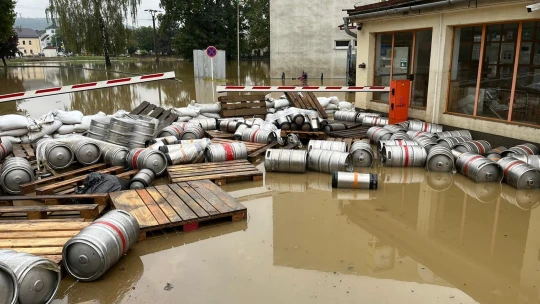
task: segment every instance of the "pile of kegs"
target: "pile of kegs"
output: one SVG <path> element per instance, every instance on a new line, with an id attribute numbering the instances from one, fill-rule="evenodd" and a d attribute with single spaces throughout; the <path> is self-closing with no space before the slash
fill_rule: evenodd
<path id="1" fill-rule="evenodd" d="M 94 139 L 105 141 L 109 131 L 109 127 L 111 122 L 111 117 L 110 117 L 104 116 L 106 117 L 97 117 L 92 119 L 90 125 L 89 129 L 87 133 L 87 137 Z"/>
<path id="2" fill-rule="evenodd" d="M 144 148 L 146 142 L 154 137 L 155 130 L 157 126 L 157 120 L 149 117 L 138 115 L 130 115 L 121 118 L 117 117 L 111 118 L 108 127 L 108 131 L 105 137 L 104 136 L 105 141 L 121 146 L 127 147 L 131 149 L 138 148 Z M 101 138 L 91 137 L 97 139 Z"/>
<path id="3" fill-rule="evenodd" d="M 3 189 L 6 193 L 13 194 L 15 195 L 20 193 L 19 185 L 35 181 L 35 175 L 31 165 L 26 159 L 19 157 L 13 157 L 6 160 L 2 165 L 0 169 L 0 184 Z"/>

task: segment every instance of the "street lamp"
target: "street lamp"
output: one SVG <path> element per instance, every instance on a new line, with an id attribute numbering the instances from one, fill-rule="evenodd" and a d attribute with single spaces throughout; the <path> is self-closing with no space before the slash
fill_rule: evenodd
<path id="1" fill-rule="evenodd" d="M 237 2 L 237 69 L 238 85 L 240 85 L 240 28 L 239 9 L 240 5 L 244 5 L 245 1 L 239 0 Z"/>
<path id="2" fill-rule="evenodd" d="M 147 9 L 143 10 L 151 14 L 153 23 L 154 46 L 154 50 L 156 58 L 156 62 L 159 62 L 159 59 L 157 47 L 156 34 L 155 21 L 156 13 L 160 12 L 159 10 Z"/>

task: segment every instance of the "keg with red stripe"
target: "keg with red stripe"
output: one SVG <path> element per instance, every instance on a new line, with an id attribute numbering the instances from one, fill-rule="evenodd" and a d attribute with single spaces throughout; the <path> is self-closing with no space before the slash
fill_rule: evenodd
<path id="1" fill-rule="evenodd" d="M 206 154 L 206 158 L 208 162 L 219 162 L 236 160 L 243 159 L 247 159 L 248 154 L 246 145 L 242 142 L 231 142 L 233 143 L 213 144 L 207 147 Z"/>
<path id="2" fill-rule="evenodd" d="M 205 138 L 204 137 L 205 132 L 204 129 L 199 125 L 190 125 L 185 128 L 181 137 L 182 140 L 199 139 Z"/>
<path id="3" fill-rule="evenodd" d="M 487 182 L 501 182 L 503 178 L 503 172 L 501 167 L 497 163 L 490 160 L 480 155 L 474 153 L 466 152 L 460 154 L 457 158 L 455 163 L 457 171 L 472 180 L 478 183 Z"/>
<path id="4" fill-rule="evenodd" d="M 259 143 L 268 144 L 272 142 L 275 138 L 275 132 L 259 129 L 247 128 L 242 131 L 242 141 L 248 142 Z"/>
<path id="5" fill-rule="evenodd" d="M 365 116 L 362 121 L 362 126 L 377 126 L 382 127 L 388 124 L 388 119 L 387 117 L 373 116 Z"/>
<path id="6" fill-rule="evenodd" d="M 431 149 L 432 148 L 437 145 L 437 142 L 435 138 L 433 137 L 419 136 L 412 139 L 422 147 L 429 153 Z"/>
<path id="7" fill-rule="evenodd" d="M 361 123 L 363 123 L 363 120 L 367 117 L 379 117 L 382 115 L 375 113 L 365 112 L 361 112 L 357 114 L 356 122 Z"/>
<path id="8" fill-rule="evenodd" d="M 353 165 L 351 156 L 349 153 L 327 150 L 313 149 L 309 151 L 308 158 L 308 168 L 312 171 L 320 172 L 325 173 L 332 173 L 336 171 L 344 171 L 351 172 L 353 169 Z"/>
<path id="9" fill-rule="evenodd" d="M 385 129 L 381 127 L 373 127 L 369 128 L 366 134 L 367 138 L 369 138 L 372 143 L 378 144 L 379 141 L 384 140 L 388 140 L 392 135 L 391 131 Z"/>
<path id="10" fill-rule="evenodd" d="M 391 125 L 387 125 L 383 126 L 383 128 L 388 130 L 392 132 L 393 133 L 404 132 L 408 131 L 401 126 L 392 124 Z"/>
<path id="11" fill-rule="evenodd" d="M 415 145 L 408 146 L 406 145 L 402 146 L 396 145 L 390 146 L 388 145 L 383 147 L 381 151 L 382 161 L 386 166 L 393 167 L 423 167 L 425 164 L 427 156 L 426 150 L 422 147 Z"/>
<path id="12" fill-rule="evenodd" d="M 470 141 L 470 139 L 466 137 L 461 137 L 457 136 L 459 137 L 446 137 L 440 138 L 437 140 L 437 144 L 448 148 L 452 149 L 457 145 L 465 142 Z"/>
<path id="13" fill-rule="evenodd" d="M 354 122 L 358 121 L 357 120 L 358 113 L 354 111 L 336 111 L 334 114 L 334 120 L 339 121 Z"/>
<path id="14" fill-rule="evenodd" d="M 389 146 L 395 146 L 393 145 L 402 146 L 418 146 L 418 144 L 416 141 L 404 139 L 397 139 L 393 140 L 389 139 L 390 140 L 382 140 L 378 142 L 377 147 L 379 152 L 381 152 L 384 147 L 388 145 Z"/>
<path id="15" fill-rule="evenodd" d="M 178 139 L 180 139 L 183 133 L 183 129 L 177 126 L 173 125 L 172 125 L 162 129 L 157 135 L 159 138 L 168 137 L 174 137 Z"/>
<path id="16" fill-rule="evenodd" d="M 99 278 L 119 260 L 137 241 L 140 231 L 139 225 L 135 217 L 126 211 L 118 210 L 112 210 L 82 230 L 65 244 L 62 251 L 62 258 L 67 271 L 78 280 L 85 281 L 93 281 Z"/>
<path id="17" fill-rule="evenodd" d="M 0 160 L 4 160 L 6 157 L 12 153 L 13 147 L 10 141 L 9 141 L 5 139 L 0 143 Z"/>
<path id="18" fill-rule="evenodd" d="M 407 131 L 407 135 L 411 138 L 413 139 L 420 136 L 424 136 L 425 137 L 437 139 L 437 136 L 433 133 L 426 132 L 420 131 Z"/>
<path id="19" fill-rule="evenodd" d="M 219 130 L 224 132 L 233 133 L 234 133 L 239 125 L 243 123 L 235 120 L 223 119 L 224 120 L 219 120 L 218 126 L 219 124 Z"/>
<path id="20" fill-rule="evenodd" d="M 455 130 L 454 131 L 450 131 L 438 132 L 434 134 L 439 138 L 454 137 L 462 137 L 467 138 L 470 140 L 472 140 L 472 136 L 469 130 Z"/>
<path id="21" fill-rule="evenodd" d="M 536 155 L 540 154 L 538 149 L 535 145 L 528 143 L 523 143 L 525 144 L 518 145 L 501 152 L 502 157 L 512 156 L 517 154 L 530 155 Z"/>
<path id="22" fill-rule="evenodd" d="M 390 140 L 411 140 L 411 138 L 403 131 L 398 131 L 400 132 L 393 133 L 391 137 L 390 136 Z"/>
<path id="23" fill-rule="evenodd" d="M 167 159 L 164 153 L 158 150 L 152 150 L 143 148 L 131 149 L 126 157 L 129 169 L 148 169 L 153 170 L 157 177 L 164 173 L 167 167 Z"/>
<path id="24" fill-rule="evenodd" d="M 538 155 L 529 155 L 519 154 L 515 154 L 511 156 L 514 158 L 520 160 L 534 167 L 535 168 L 540 169 L 540 156 Z"/>
<path id="25" fill-rule="evenodd" d="M 413 121 L 409 121 L 408 131 L 420 131 L 432 133 L 442 132 L 444 130 L 443 129 L 442 125 L 431 123 L 421 121 L 417 120 L 411 120 Z"/>
<path id="26" fill-rule="evenodd" d="M 167 159 L 168 165 L 190 164 L 195 162 L 199 155 L 201 157 L 204 150 L 199 144 L 195 143 L 196 144 L 175 145 L 175 149 L 169 149 L 168 153 L 164 153 Z M 171 145 L 166 147 L 172 147 Z"/>
<path id="27" fill-rule="evenodd" d="M 486 154 L 486 152 L 491 150 L 492 148 L 490 143 L 484 140 L 474 140 L 472 141 L 468 141 L 460 143 L 454 146 L 453 150 L 454 149 L 460 152 L 469 152 L 477 154 L 482 155 Z"/>
<path id="28" fill-rule="evenodd" d="M 512 157 L 505 157 L 500 159 L 497 163 L 502 167 L 504 176 L 504 181 L 511 186 L 517 189 L 535 189 L 540 188 L 540 170 L 535 168 L 528 164 L 520 160 L 518 160 Z"/>

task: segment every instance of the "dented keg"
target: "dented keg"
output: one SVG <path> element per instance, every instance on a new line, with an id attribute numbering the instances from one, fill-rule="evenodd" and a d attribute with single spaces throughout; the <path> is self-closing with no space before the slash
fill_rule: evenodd
<path id="1" fill-rule="evenodd" d="M 373 163 L 374 157 L 374 153 L 372 148 L 370 144 L 363 141 L 355 141 L 351 146 L 350 153 L 352 156 L 353 167 L 371 167 Z"/>
<path id="2" fill-rule="evenodd" d="M 413 121 L 409 121 L 408 131 L 420 131 L 434 133 L 442 132 L 444 130 L 443 129 L 442 125 L 420 121 L 418 120 L 411 120 Z"/>
<path id="3" fill-rule="evenodd" d="M 455 130 L 454 131 L 450 131 L 438 132 L 434 134 L 439 138 L 454 137 L 459 137 L 468 138 L 468 140 L 472 140 L 472 136 L 469 130 Z"/>
<path id="4" fill-rule="evenodd" d="M 362 121 L 362 125 L 365 126 L 380 126 L 380 127 L 384 126 L 388 124 L 388 118 L 384 117 L 376 116 L 365 116 Z"/>
<path id="5" fill-rule="evenodd" d="M 307 151 L 301 150 L 270 149 L 266 152 L 264 164 L 266 172 L 281 172 L 298 173 L 302 173 L 306 172 L 307 166 Z"/>
<path id="6" fill-rule="evenodd" d="M 353 167 L 352 166 L 351 156 L 349 153 L 327 150 L 313 149 L 309 151 L 308 158 L 308 168 L 313 171 L 327 173 L 331 173 L 335 171 L 344 171 L 351 172 Z"/>
<path id="7" fill-rule="evenodd" d="M 540 169 L 540 156 L 536 155 L 535 155 L 515 154 L 510 157 L 520 160 L 528 164 L 537 169 Z"/>
<path id="8" fill-rule="evenodd" d="M 218 128 L 218 126 L 217 119 L 213 118 L 209 118 L 205 119 L 193 119 L 188 122 L 198 124 L 206 131 L 209 130 L 217 130 Z"/>
<path id="9" fill-rule="evenodd" d="M 234 143 L 213 144 L 208 146 L 206 153 L 206 159 L 210 162 L 219 162 L 235 160 L 242 159 L 247 159 L 248 154 L 246 145 L 242 142 L 232 142 Z"/>
<path id="10" fill-rule="evenodd" d="M 431 148 L 437 145 L 437 142 L 435 138 L 433 137 L 431 138 L 423 136 L 418 136 L 413 139 L 417 144 L 425 149 L 428 153 L 430 152 Z"/>
<path id="11" fill-rule="evenodd" d="M 325 150 L 329 150 L 342 152 L 346 152 L 347 150 L 347 145 L 345 142 L 335 141 L 314 140 L 310 140 L 308 144 L 308 151 L 313 150 L 311 149 Z"/>
<path id="12" fill-rule="evenodd" d="M 465 137 L 445 137 L 437 139 L 437 143 L 438 145 L 446 147 L 452 149 L 457 145 L 464 142 L 470 141 L 470 139 Z"/>
<path id="13" fill-rule="evenodd" d="M 332 173 L 332 187 L 335 188 L 358 189 L 371 190 L 376 190 L 378 186 L 378 178 L 377 174 L 366 173 L 350 172 L 339 172 L 337 171 Z"/>
<path id="14" fill-rule="evenodd" d="M 152 186 L 153 183 L 155 178 L 155 175 L 153 171 L 148 169 L 142 169 L 131 179 L 130 184 L 130 189 L 141 189 Z"/>
<path id="15" fill-rule="evenodd" d="M 517 189 L 535 189 L 540 188 L 540 171 L 532 166 L 520 160 L 518 160 L 512 157 L 506 157 L 501 159 L 496 163 L 502 167 L 504 175 L 504 181 L 511 186 Z"/>
<path id="16" fill-rule="evenodd" d="M 291 128 L 291 121 L 289 117 L 290 116 L 283 116 L 279 118 L 278 117 L 277 121 L 276 121 L 279 128 L 279 129 L 286 130 L 290 130 Z"/>
<path id="17" fill-rule="evenodd" d="M 131 169 L 149 169 L 153 171 L 157 177 L 164 173 L 167 167 L 167 161 L 166 157 L 164 153 L 160 151 L 140 148 L 130 150 L 126 157 L 128 165 Z"/>
<path id="18" fill-rule="evenodd" d="M 53 301 L 58 290 L 61 278 L 61 271 L 59 266 L 54 262 L 46 258 L 22 252 L 18 252 L 11 250 L 0 250 L 0 260 L 11 269 L 17 278 L 19 295 L 17 303 L 21 304 L 50 303 Z M 0 301 L 4 301 L 4 298 L 0 298 Z M 0 296 L 3 293 L 0 289 Z"/>
<path id="19" fill-rule="evenodd" d="M 83 229 L 65 244 L 62 251 L 62 257 L 66 270 L 75 278 L 82 281 L 94 281 L 103 275 L 109 269 L 137 242 L 140 231 L 139 225 L 135 217 L 123 210 L 113 210 L 96 220 L 89 226 Z"/>
<path id="20" fill-rule="evenodd" d="M 68 144 L 53 140 L 47 143 L 43 143 L 46 145 L 45 150 L 45 158 L 49 166 L 53 169 L 62 169 L 66 168 L 73 162 L 75 157 L 73 152 Z"/>
<path id="21" fill-rule="evenodd" d="M 242 131 L 242 141 L 258 143 L 268 144 L 272 142 L 275 138 L 275 133 L 271 131 L 269 131 L 258 129 L 247 128 Z"/>
<path id="22" fill-rule="evenodd" d="M 510 148 L 500 153 L 503 157 L 511 156 L 519 154 L 528 155 L 536 155 L 540 154 L 538 149 L 535 145 L 528 143 L 523 143 L 525 144 L 518 145 Z"/>
<path id="23" fill-rule="evenodd" d="M 19 185 L 35 181 L 34 169 L 33 171 L 31 164 L 25 159 L 20 157 L 13 157 L 7 159 L 2 165 L 0 169 L 0 184 L 6 193 L 13 194 L 19 194 L 20 190 Z"/>
<path id="24" fill-rule="evenodd" d="M 408 146 L 398 146 L 396 145 L 392 146 L 384 146 L 381 152 L 382 160 L 385 165 L 391 167 L 423 167 L 425 164 L 427 156 L 426 150 L 418 145 Z"/>
<path id="25" fill-rule="evenodd" d="M 205 133 L 203 128 L 200 126 L 190 125 L 185 128 L 183 134 L 181 135 L 181 139 L 184 140 L 197 139 L 201 139 L 203 138 Z"/>
<path id="26" fill-rule="evenodd" d="M 8 265 L 0 261 L 0 303 L 5 304 L 18 304 L 19 285 L 16 274 L 13 271 Z"/>
<path id="27" fill-rule="evenodd" d="M 180 139 L 183 133 L 183 129 L 177 126 L 173 125 L 163 128 L 160 132 L 158 132 L 157 136 L 161 138 L 164 137 L 174 137 L 178 139 Z"/>
<path id="28" fill-rule="evenodd" d="M 483 155 L 492 148 L 488 141 L 482 140 L 474 140 L 472 141 L 468 141 L 455 145 L 454 149 L 460 152 L 469 152 L 477 154 Z"/>
<path id="29" fill-rule="evenodd" d="M 334 119 L 338 121 L 356 122 L 356 121 L 358 114 L 357 112 L 349 111 L 336 111 L 334 114 Z"/>
<path id="30" fill-rule="evenodd" d="M 330 124 L 326 124 L 323 129 L 323 131 L 328 133 L 329 132 L 343 130 L 347 129 L 346 125 L 345 124 L 337 123 L 332 123 Z"/>
<path id="31" fill-rule="evenodd" d="M 453 174 L 449 172 L 435 172 L 431 171 L 433 172 L 428 172 L 426 179 L 427 184 L 433 191 L 440 192 L 448 190 L 452 185 L 453 183 Z"/>
<path id="32" fill-rule="evenodd" d="M 426 163 L 426 167 L 427 171 L 434 172 L 453 172 L 455 167 L 454 162 L 454 158 L 450 149 L 446 147 L 440 146 L 437 145 L 431 148 L 429 154 L 428 152 Z"/>
<path id="33" fill-rule="evenodd" d="M 459 172 L 470 179 L 478 183 L 489 182 L 501 182 L 503 178 L 503 172 L 501 167 L 497 163 L 490 160 L 480 155 L 474 153 L 466 152 L 458 156 L 455 162 L 456 167 Z"/>
<path id="34" fill-rule="evenodd" d="M 379 152 L 387 145 L 388 145 L 395 146 L 393 145 L 402 146 L 418 146 L 418 144 L 416 141 L 410 140 L 392 140 L 388 139 L 390 140 L 382 140 L 378 142 L 377 147 Z"/>
<path id="35" fill-rule="evenodd" d="M 97 163 L 101 159 L 101 155 L 102 151 L 98 144 L 92 141 L 88 140 L 81 140 L 71 143 L 71 149 L 73 152 L 77 161 L 83 165 L 91 165 Z"/>
<path id="36" fill-rule="evenodd" d="M 241 140 L 243 131 L 249 127 L 248 125 L 244 123 L 240 123 L 237 128 L 233 136 L 233 138 L 237 140 Z"/>
<path id="37" fill-rule="evenodd" d="M 381 127 L 373 127 L 369 128 L 366 135 L 370 140 L 372 142 L 376 144 L 378 144 L 379 141 L 383 140 L 387 140 L 393 135 L 390 131 L 385 129 Z"/>
<path id="38" fill-rule="evenodd" d="M 111 166 L 120 166 L 127 167 L 127 156 L 129 152 L 127 148 L 119 146 L 120 147 L 103 148 L 103 158 L 105 163 Z"/>

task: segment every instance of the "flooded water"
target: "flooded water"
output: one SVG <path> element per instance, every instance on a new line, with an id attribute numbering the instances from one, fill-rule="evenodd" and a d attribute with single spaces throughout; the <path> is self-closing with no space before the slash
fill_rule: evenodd
<path id="1" fill-rule="evenodd" d="M 269 63 L 256 61 L 250 62 L 241 62 L 240 78 L 238 77 L 236 62 L 230 62 L 227 66 L 227 79 L 213 82 L 205 79 L 195 79 L 193 63 L 181 61 L 163 61 L 157 64 L 150 61 L 114 61 L 112 71 L 106 71 L 104 64 L 100 61 L 90 62 L 32 62 L 23 67 L 0 68 L 0 95 L 17 92 L 114 79 L 160 72 L 175 71 L 177 80 L 166 80 L 112 88 L 44 97 L 0 104 L 0 113 L 19 113 L 37 117 L 45 114 L 54 109 L 78 110 L 88 115 L 102 111 L 108 114 L 121 109 L 130 110 L 145 100 L 164 107 L 185 107 L 192 99 L 202 103 L 216 102 L 219 95 L 215 92 L 215 86 L 229 84 L 258 85 L 288 85 L 301 84 L 298 80 L 289 79 L 285 80 L 269 78 Z M 308 85 L 345 85 L 345 79 L 327 79 L 322 82 L 318 79 L 308 81 Z M 352 99 L 352 95 L 346 96 L 346 93 L 329 93 L 318 96 L 336 95 L 342 100 Z M 279 97 L 279 93 L 274 93 L 275 97 Z"/>
<path id="2" fill-rule="evenodd" d="M 55 303 L 388 303 L 540 303 L 540 191 L 517 191 L 504 184 L 477 184 L 458 174 L 426 174 L 425 169 L 371 168 L 370 172 L 379 174 L 379 189 L 374 191 L 332 190 L 329 174 L 265 174 L 264 181 L 229 184 L 222 187 L 248 208 L 248 220 L 205 227 L 189 233 L 175 232 L 154 236 L 137 244 L 97 282 L 80 283 L 65 275 Z M 80 110 L 88 115 L 100 111 L 111 113 L 119 109 L 131 109 L 144 99 L 165 106 L 183 107 L 192 99 L 205 102 L 216 100 L 212 82 L 193 79 L 193 65 L 181 61 L 156 64 L 149 62 L 115 62 L 114 69 L 129 73 L 143 74 L 174 70 L 181 81 L 166 81 L 0 104 L 1 113 L 24 113 L 37 117 L 55 108 Z M 48 63 L 31 67 L 0 70 L 0 94 L 123 77 L 123 73 L 105 72 L 100 62 L 81 63 Z M 238 82 L 234 62 L 228 69 L 228 84 L 281 84 L 281 80 L 268 78 L 268 63 L 245 62 Z M 325 80 L 323 84 L 342 85 L 344 79 Z M 285 84 L 296 84 L 295 80 L 287 80 Z"/>

